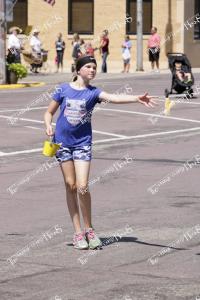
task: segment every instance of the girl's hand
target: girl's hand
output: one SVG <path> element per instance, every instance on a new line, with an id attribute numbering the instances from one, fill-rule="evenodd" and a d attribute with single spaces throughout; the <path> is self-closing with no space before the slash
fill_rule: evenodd
<path id="1" fill-rule="evenodd" d="M 145 106 L 150 107 L 155 107 L 153 106 L 158 105 L 154 100 L 153 101 L 151 96 L 148 96 L 148 93 L 146 93 L 143 95 L 138 97 L 138 102 L 145 105 Z"/>
<path id="2" fill-rule="evenodd" d="M 53 129 L 51 125 L 48 125 L 46 129 L 46 134 L 49 136 L 53 136 L 54 132 L 53 133 Z"/>

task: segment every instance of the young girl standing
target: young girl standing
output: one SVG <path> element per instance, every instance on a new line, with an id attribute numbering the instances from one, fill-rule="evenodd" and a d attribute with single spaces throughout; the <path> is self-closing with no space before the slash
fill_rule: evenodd
<path id="1" fill-rule="evenodd" d="M 96 60 L 91 56 L 85 56 L 78 59 L 76 63 L 76 71 L 77 75 L 73 82 L 61 84 L 54 94 L 51 102 L 44 116 L 46 128 L 46 132 L 48 136 L 53 136 L 54 142 L 63 144 L 56 154 L 56 158 L 60 163 L 61 170 L 63 175 L 66 188 L 67 203 L 69 211 L 73 224 L 75 232 L 73 239 L 73 244 L 76 249 L 94 249 L 102 245 L 92 226 L 91 213 L 91 196 L 87 186 L 89 177 L 90 166 L 92 155 L 92 130 L 91 121 L 83 122 L 84 118 L 87 118 L 87 114 L 91 112 L 96 104 L 101 102 L 120 103 L 134 103 L 139 102 L 149 107 L 153 107 L 155 103 L 146 92 L 143 96 L 123 95 L 110 94 L 90 85 L 90 81 L 95 78 L 97 65 Z M 51 125 L 53 116 L 60 105 L 60 113 L 56 123 L 55 134 Z M 80 215 L 80 209 L 82 214 L 84 225 L 84 231 L 81 230 Z M 83 194 L 81 191 L 85 191 Z"/>
<path id="2" fill-rule="evenodd" d="M 128 74 L 130 67 L 131 53 L 132 43 L 131 43 L 129 35 L 126 35 L 125 38 L 125 40 L 122 45 L 122 55 L 124 64 L 124 68 L 122 72 L 123 73 L 127 72 Z"/>

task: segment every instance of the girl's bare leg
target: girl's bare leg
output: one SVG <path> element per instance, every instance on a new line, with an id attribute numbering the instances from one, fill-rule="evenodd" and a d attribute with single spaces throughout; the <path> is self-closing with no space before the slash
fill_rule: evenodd
<path id="1" fill-rule="evenodd" d="M 66 161 L 61 164 L 61 168 L 63 175 L 65 183 L 66 189 L 66 193 L 67 203 L 69 211 L 74 227 L 76 233 L 80 233 L 81 231 L 79 208 L 77 194 L 76 183 L 76 179 L 74 163 L 73 161 Z"/>
<path id="2" fill-rule="evenodd" d="M 124 73 L 126 69 L 126 63 L 123 64 L 123 69 L 122 73 Z"/>
<path id="3" fill-rule="evenodd" d="M 126 72 L 129 73 L 130 65 L 130 64 L 129 62 L 126 66 Z"/>
<path id="4" fill-rule="evenodd" d="M 91 196 L 89 191 L 88 190 L 88 182 L 90 166 L 90 161 L 75 160 L 74 162 L 76 177 L 76 184 L 78 192 L 83 219 L 85 228 L 89 228 L 92 227 L 91 218 Z"/>

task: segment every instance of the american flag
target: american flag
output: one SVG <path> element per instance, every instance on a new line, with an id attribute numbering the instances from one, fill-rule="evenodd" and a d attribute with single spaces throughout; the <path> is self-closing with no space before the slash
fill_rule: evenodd
<path id="1" fill-rule="evenodd" d="M 44 1 L 53 6 L 55 4 L 55 0 L 44 0 Z"/>

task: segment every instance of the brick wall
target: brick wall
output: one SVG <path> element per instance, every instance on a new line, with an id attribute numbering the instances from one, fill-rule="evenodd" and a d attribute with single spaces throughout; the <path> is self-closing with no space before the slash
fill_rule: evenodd
<path id="1" fill-rule="evenodd" d="M 56 54 L 54 45 L 57 34 L 61 31 L 66 44 L 66 48 L 64 60 L 66 70 L 69 70 L 72 61 L 71 56 L 72 48 L 71 44 L 72 36 L 68 35 L 68 0 L 57 0 L 55 6 L 52 7 L 41 0 L 28 0 L 28 24 L 34 27 L 39 27 L 41 31 L 40 36 L 43 43 L 43 47 L 49 51 L 49 56 L 48 65 L 52 67 L 52 72 L 55 68 L 54 60 Z M 86 41 L 95 39 L 96 41 L 103 29 L 108 29 L 110 32 L 110 53 L 108 61 L 109 66 L 119 71 L 122 67 L 121 46 L 125 33 L 125 25 L 123 24 L 126 13 L 126 0 L 117 0 L 113 1 L 107 0 L 95 0 L 94 11 L 94 35 L 84 35 L 80 36 Z M 158 32 L 161 36 L 163 45 L 162 46 L 161 57 L 160 62 L 162 67 L 167 67 L 168 63 L 167 62 L 166 53 L 170 51 L 184 51 L 184 33 L 179 30 L 173 37 L 166 39 L 168 33 L 177 31 L 183 25 L 184 15 L 184 0 L 153 0 L 153 25 L 158 27 Z M 136 66 L 136 36 L 131 34 L 131 39 L 133 43 L 132 54 L 132 66 L 131 70 L 134 71 Z M 145 68 L 149 68 L 148 56 L 146 49 L 147 42 L 149 35 L 144 35 L 143 45 L 144 49 L 143 51 L 144 63 Z M 101 58 L 97 50 L 96 55 L 97 61 L 101 62 Z"/>

